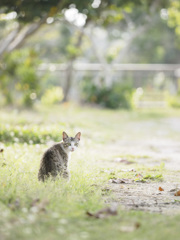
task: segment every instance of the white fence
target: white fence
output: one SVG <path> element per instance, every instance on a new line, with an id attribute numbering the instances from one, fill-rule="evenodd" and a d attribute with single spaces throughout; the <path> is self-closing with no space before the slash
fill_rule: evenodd
<path id="1" fill-rule="evenodd" d="M 102 71 L 107 67 L 113 70 L 114 71 L 154 71 L 158 72 L 163 71 L 161 72 L 166 72 L 171 71 L 169 72 L 174 72 L 175 76 L 178 75 L 179 78 L 180 74 L 180 64 L 111 64 L 113 65 L 109 64 L 91 63 L 74 63 L 73 66 L 74 71 Z M 39 66 L 38 70 L 41 71 L 49 70 L 50 71 L 66 71 L 68 67 L 68 64 L 57 64 L 51 63 L 45 64 L 47 63 L 44 63 Z"/>
<path id="2" fill-rule="evenodd" d="M 147 85 L 151 86 L 155 86 L 161 83 L 163 77 L 165 84 L 165 88 L 169 90 L 172 93 L 176 93 L 179 87 L 178 84 L 178 78 L 180 78 L 180 64 L 111 64 L 89 63 L 82 63 L 74 62 L 72 65 L 73 72 L 72 79 L 73 77 L 72 86 L 70 92 L 70 98 L 78 99 L 79 95 L 78 83 L 86 76 L 88 76 L 94 81 L 99 81 L 100 77 L 104 74 L 110 76 L 110 81 L 125 81 L 131 79 L 135 88 Z M 60 84 L 64 88 L 66 80 L 66 76 L 68 71 L 68 64 L 43 63 L 38 67 L 38 71 L 46 71 L 51 72 L 50 76 L 54 74 L 56 83 Z M 160 96 L 160 98 L 156 100 L 153 94 L 149 97 L 148 95 L 145 101 L 140 103 L 141 106 L 150 106 L 155 104 L 160 106 L 164 106 L 163 92 Z M 151 98 L 153 100 L 151 105 Z"/>

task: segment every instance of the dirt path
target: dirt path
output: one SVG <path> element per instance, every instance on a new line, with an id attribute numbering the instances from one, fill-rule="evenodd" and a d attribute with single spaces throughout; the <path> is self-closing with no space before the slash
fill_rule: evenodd
<path id="1" fill-rule="evenodd" d="M 175 214 L 180 213 L 180 196 L 173 196 L 180 188 L 180 143 L 179 139 L 180 131 L 180 119 L 174 118 L 169 119 L 163 119 L 162 124 L 159 129 L 159 133 L 155 132 L 155 130 L 149 130 L 149 137 L 138 141 L 134 140 L 130 141 L 130 140 L 119 141 L 116 146 L 113 146 L 115 151 L 116 147 L 121 150 L 121 155 L 138 155 L 143 157 L 137 157 L 136 162 L 138 164 L 142 164 L 146 166 L 154 166 L 159 165 L 162 161 L 165 165 L 165 169 L 167 169 L 168 174 L 162 182 L 155 182 L 151 181 L 144 183 L 140 182 L 126 183 L 120 183 L 120 184 L 109 182 L 107 186 L 113 194 L 113 199 L 107 198 L 105 202 L 110 203 L 116 202 L 124 208 L 129 209 L 138 210 L 168 214 Z M 143 125 L 141 122 L 141 128 L 147 127 L 147 124 Z M 165 190 L 163 191 L 159 191 L 159 186 Z M 134 127 L 138 130 L 138 123 Z M 153 129 L 153 122 L 151 128 Z M 167 136 L 171 136 L 172 134 L 172 138 Z"/>
<path id="2" fill-rule="evenodd" d="M 176 214 L 180 213 L 180 197 L 175 197 L 174 195 L 177 190 L 177 186 L 179 186 L 179 184 L 168 182 L 164 182 L 162 183 L 144 183 L 122 184 L 116 184 L 110 183 L 109 186 L 112 192 L 115 197 L 115 201 L 113 200 L 107 200 L 107 203 L 113 203 L 115 202 L 123 206 L 123 208 L 127 209 L 140 210 L 145 211 L 162 213 L 169 214 Z M 158 191 L 160 185 L 164 190 L 165 191 Z"/>

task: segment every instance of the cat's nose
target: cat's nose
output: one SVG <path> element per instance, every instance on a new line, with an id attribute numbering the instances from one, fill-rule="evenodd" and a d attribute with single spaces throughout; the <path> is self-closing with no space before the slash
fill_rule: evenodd
<path id="1" fill-rule="evenodd" d="M 76 149 L 72 148 L 72 152 L 73 151 Z"/>

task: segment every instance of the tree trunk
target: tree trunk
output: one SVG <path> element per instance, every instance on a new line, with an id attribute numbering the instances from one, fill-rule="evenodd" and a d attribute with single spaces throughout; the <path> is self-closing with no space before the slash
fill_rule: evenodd
<path id="1" fill-rule="evenodd" d="M 0 58 L 2 58 L 4 53 L 6 52 L 10 52 L 20 47 L 24 44 L 25 40 L 39 29 L 42 24 L 44 24 L 47 18 L 47 17 L 42 18 L 39 22 L 30 24 L 31 25 L 25 25 L 22 29 L 19 25 L 17 29 L 12 30 L 12 32 L 10 32 L 8 36 L 1 40 L 0 51 Z"/>
<path id="2" fill-rule="evenodd" d="M 69 93 L 72 85 L 73 79 L 73 66 L 75 59 L 76 61 L 77 56 L 72 56 L 69 61 L 67 65 L 68 65 L 67 67 L 66 74 L 66 78 L 64 92 L 64 97 L 63 102 L 67 102 L 69 99 Z M 76 43 L 75 47 L 78 48 L 80 47 L 82 42 L 82 38 L 84 33 L 85 32 L 81 31 L 78 37 L 77 43 Z"/>
<path id="3" fill-rule="evenodd" d="M 4 53 L 6 52 L 10 52 L 22 46 L 27 38 L 36 32 L 41 26 L 41 25 L 45 23 L 48 17 L 48 16 L 52 16 L 49 11 L 43 18 L 38 21 L 40 22 L 35 22 L 28 25 L 26 25 L 22 28 L 19 23 L 19 25 L 17 28 L 17 29 L 12 30 L 7 37 L 3 38 L 0 42 L 0 58 L 2 58 Z M 59 10 L 63 9 L 63 6 L 66 2 L 66 0 L 59 0 L 59 2 L 56 7 L 57 8 L 54 14 L 56 14 Z"/>
<path id="4" fill-rule="evenodd" d="M 20 26 L 17 27 L 17 28 L 11 31 L 8 35 L 9 36 L 7 36 L 1 40 L 0 45 L 0 57 L 2 56 L 7 49 L 10 43 L 14 40 L 18 33 L 20 29 Z"/>
<path id="5" fill-rule="evenodd" d="M 69 94 L 71 86 L 72 86 L 73 72 L 73 64 L 74 60 L 71 59 L 68 64 L 66 72 L 66 79 L 64 91 L 64 97 L 63 101 L 66 102 L 67 102 L 69 98 Z"/>

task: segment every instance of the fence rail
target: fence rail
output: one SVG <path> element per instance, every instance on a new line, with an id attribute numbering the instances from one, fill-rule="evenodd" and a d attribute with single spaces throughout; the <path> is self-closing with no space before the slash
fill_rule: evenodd
<path id="1" fill-rule="evenodd" d="M 59 64 L 53 63 L 43 63 L 38 67 L 38 71 L 49 71 L 53 73 L 51 74 L 56 74 L 59 84 L 61 80 L 61 85 L 66 90 L 67 78 L 69 69 L 75 73 L 71 75 L 71 82 L 69 86 L 71 87 L 71 97 L 77 99 L 79 96 L 79 90 L 75 84 L 76 80 L 82 79 L 84 74 L 88 74 L 92 75 L 92 80 L 96 79 L 100 76 L 99 73 L 103 72 L 113 77 L 108 78 L 113 82 L 115 78 L 116 79 L 125 79 L 126 75 L 133 80 L 134 87 L 137 88 L 149 83 L 148 87 L 152 88 L 150 92 L 145 92 L 142 98 L 138 101 L 137 106 L 139 108 L 165 108 L 167 105 L 165 97 L 163 93 L 164 89 L 159 89 L 162 91 L 162 95 L 159 91 L 158 94 L 152 91 L 158 86 L 155 86 L 155 82 L 162 84 L 173 94 L 177 93 L 179 87 L 178 78 L 180 78 L 180 64 L 111 64 L 89 63 L 84 63 L 74 62 L 71 66 L 66 63 Z M 164 73 L 161 75 L 157 73 Z M 157 75 L 159 77 L 156 79 Z"/>
<path id="2" fill-rule="evenodd" d="M 175 75 L 180 75 L 180 64 L 105 64 L 105 65 L 98 63 L 74 63 L 73 66 L 73 70 L 78 71 L 102 71 L 106 68 L 108 67 L 110 69 L 114 71 L 161 71 L 165 72 L 170 71 L 175 73 Z M 68 68 L 68 64 L 62 63 L 64 64 L 60 64 L 48 63 L 49 64 L 43 63 L 38 68 L 39 71 L 43 71 L 47 70 L 52 71 L 66 71 Z"/>

